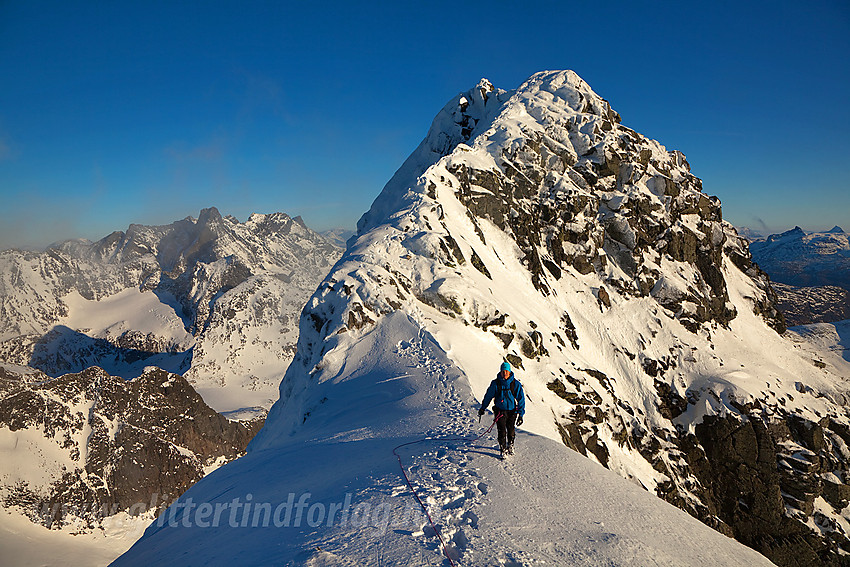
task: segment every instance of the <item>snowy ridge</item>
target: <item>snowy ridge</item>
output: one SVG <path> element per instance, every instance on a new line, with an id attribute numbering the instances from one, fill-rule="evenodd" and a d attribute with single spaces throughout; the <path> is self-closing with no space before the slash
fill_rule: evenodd
<path id="1" fill-rule="evenodd" d="M 575 456 L 556 447 L 566 445 L 723 532 L 749 544 L 782 565 L 801 558 L 812 565 L 837 561 L 839 546 L 850 552 L 846 536 L 848 415 L 845 409 L 850 367 L 838 357 L 822 362 L 815 348 L 780 337 L 785 328 L 766 275 L 751 261 L 746 243 L 722 217 L 718 199 L 705 195 L 683 156 L 619 124 L 620 117 L 573 72 L 538 72 L 513 93 L 492 89 L 486 81 L 453 99 L 439 114 L 426 138 L 390 181 L 358 224 L 358 234 L 302 312 L 297 353 L 280 386 L 280 397 L 245 458 L 205 479 L 186 494 L 200 501 L 220 501 L 262 484 L 269 497 L 294 485 L 333 498 L 322 486 L 350 485 L 369 503 L 388 486 L 392 446 L 424 435 L 469 434 L 469 417 L 503 359 L 512 362 L 528 396 L 525 442 L 532 462 L 553 451 L 570 464 Z M 267 537 L 284 543 L 268 558 L 302 564 L 381 563 L 364 555 L 372 541 L 406 555 L 418 549 L 438 554 L 434 538 L 399 545 L 397 538 L 323 528 L 281 536 L 272 531 L 151 529 L 119 564 L 138 564 L 157 551 L 221 542 L 217 552 L 232 556 L 264 545 Z M 464 534 L 453 542 L 461 564 L 549 561 L 563 565 L 579 558 L 539 531 L 517 538 L 516 549 L 502 555 L 493 536 L 504 514 L 526 514 L 537 503 L 539 517 L 552 518 L 561 505 L 557 498 L 541 503 L 538 486 L 517 480 L 518 502 L 501 502 L 502 494 L 468 502 L 445 525 Z M 668 552 L 685 564 L 714 564 L 684 543 L 680 549 L 644 549 L 635 556 L 606 548 L 596 563 L 648 564 Z M 363 463 L 344 466 L 351 445 L 368 442 Z M 340 468 L 314 480 L 315 463 L 339 457 Z M 484 476 L 503 474 L 477 455 L 474 473 Z M 572 472 L 554 465 L 551 474 L 566 485 L 577 481 Z M 306 446 L 309 453 L 300 464 L 281 460 Z M 683 524 L 682 532 L 712 538 L 697 524 Z M 401 355 L 414 343 L 429 347 L 409 360 Z M 421 467 L 435 466 L 426 452 L 410 455 Z M 729 540 L 728 554 L 751 558 Z M 439 481 L 428 488 L 442 495 L 448 487 Z M 625 489 L 619 497 L 633 504 L 636 494 Z M 435 496 L 431 504 L 442 510 L 450 503 Z M 652 547 L 655 537 L 644 532 L 642 541 Z M 256 552 L 247 562 L 265 562 Z M 441 361 L 436 374 L 428 361 Z"/>
<path id="2" fill-rule="evenodd" d="M 334 377 L 314 385 L 320 400 L 302 427 L 290 436 L 274 430 L 266 431 L 267 450 L 256 444 L 246 456 L 214 472 L 181 497 L 183 508 L 165 513 L 115 565 L 182 564 L 187 556 L 197 563 L 256 565 L 432 565 L 447 561 L 434 534 L 401 478 L 392 448 L 414 440 L 431 439 L 399 450 L 421 498 L 425 498 L 448 546 L 448 555 L 458 565 L 529 565 L 543 562 L 556 565 L 770 565 L 763 557 L 712 530 L 556 442 L 520 431 L 516 459 L 502 463 L 488 440 L 472 445 L 456 441 L 477 428 L 472 416 L 476 407 L 468 382 L 438 344 L 408 314 L 397 312 L 385 316 L 370 332 L 346 338 L 349 365 L 338 360 Z M 202 504 L 225 510 L 221 522 L 196 523 Z M 288 499 L 306 504 L 300 515 L 285 516 Z M 228 516 L 234 503 L 242 504 L 231 520 Z M 264 513 L 263 505 L 280 512 Z"/>
<path id="3" fill-rule="evenodd" d="M 296 317 L 306 299 L 342 251 L 337 245 L 283 213 L 251 215 L 244 224 L 213 209 L 202 210 L 198 219 L 188 218 L 166 226 L 131 225 L 126 232 L 116 232 L 95 243 L 77 240 L 60 243 L 42 253 L 7 251 L 0 253 L 0 360 L 35 367 L 55 376 L 96 365 L 126 378 L 138 377 L 146 366 L 156 366 L 185 375 L 215 408 L 225 412 L 247 407 L 268 408 L 276 397 L 276 385 L 293 355 L 297 334 Z"/>
<path id="4" fill-rule="evenodd" d="M 476 87 L 464 93 L 460 93 L 445 105 L 435 118 L 428 133 L 424 139 L 393 176 L 367 213 L 362 216 L 358 223 L 358 232 L 362 233 L 385 221 L 387 217 L 405 209 L 405 202 L 411 195 L 398 189 L 418 177 L 437 161 L 454 150 L 458 145 L 468 141 L 492 120 L 492 115 L 499 110 L 508 93 L 500 89 L 495 89 L 488 80 L 482 79 Z"/>

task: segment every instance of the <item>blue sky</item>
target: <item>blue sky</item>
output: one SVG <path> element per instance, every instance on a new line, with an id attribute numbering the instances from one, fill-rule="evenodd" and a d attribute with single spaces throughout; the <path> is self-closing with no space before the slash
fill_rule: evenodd
<path id="1" fill-rule="evenodd" d="M 351 227 L 426 133 L 432 119 L 448 99 L 485 78 L 510 91 L 537 70 L 574 69 L 621 114 L 624 124 L 687 155 L 706 192 L 721 197 L 725 218 L 735 224 L 777 231 L 799 225 L 807 229 L 827 229 L 838 223 L 850 232 L 850 5 L 846 0 L 804 2 L 498 2 L 259 2 L 52 2 L 0 0 L 0 248 L 35 246 L 70 237 L 99 238 L 134 223 L 165 224 L 213 206 L 244 221 L 251 212 L 299 213 L 312 228 Z"/>

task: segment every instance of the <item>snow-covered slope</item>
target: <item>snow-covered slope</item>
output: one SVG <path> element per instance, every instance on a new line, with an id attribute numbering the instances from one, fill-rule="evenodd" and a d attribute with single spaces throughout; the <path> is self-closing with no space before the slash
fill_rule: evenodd
<path id="1" fill-rule="evenodd" d="M 129 381 L 109 375 L 97 368 L 52 379 L 30 369 L 0 365 L 0 504 L 42 526 L 74 532 L 86 532 L 101 528 L 104 518 L 120 513 L 137 515 L 162 509 L 210 470 L 241 454 L 262 423 L 231 422 L 211 409 L 182 377 L 149 367 L 141 376 Z"/>
<path id="2" fill-rule="evenodd" d="M 477 406 L 469 382 L 441 347 L 406 313 L 387 314 L 368 334 L 345 336 L 347 365 L 340 358 L 334 373 L 317 379 L 313 389 L 320 404 L 292 437 L 274 427 L 266 431 L 263 442 L 245 457 L 209 475 L 180 498 L 185 505 L 151 525 L 142 540 L 113 564 L 117 566 L 155 564 L 274 565 L 447 565 L 437 538 L 404 482 L 393 451 L 396 446 L 427 437 L 431 440 L 397 449 L 419 495 L 429 503 L 432 516 L 456 565 L 771 565 L 764 558 L 564 447 L 561 443 L 528 433 L 519 433 L 517 456 L 506 462 L 499 461 L 489 437 L 473 443 L 456 440 L 477 429 L 472 417 Z M 220 509 L 219 520 L 198 511 Z"/>
<path id="3" fill-rule="evenodd" d="M 83 534 L 74 534 L 64 531 L 48 530 L 22 516 L 0 508 L 0 548 L 3 554 L 3 564 L 16 567 L 99 567 L 109 565 L 115 558 L 128 549 L 140 536 L 150 519 L 146 517 L 111 517 L 104 528 L 95 532 Z"/>
<path id="4" fill-rule="evenodd" d="M 502 468 L 483 445 L 472 449 L 452 440 L 441 448 L 413 445 L 403 449 L 433 510 L 452 514 L 441 521 L 462 564 L 528 564 L 534 562 L 612 564 L 754 564 L 757 560 L 737 544 L 682 516 L 661 498 L 783 564 L 836 564 L 850 547 L 848 523 L 850 421 L 845 406 L 850 366 L 842 359 L 820 360 L 813 351 L 778 334 L 786 330 L 767 277 L 751 261 L 746 243 L 722 217 L 718 199 L 705 195 L 683 156 L 621 125 L 619 116 L 573 72 L 539 72 L 512 93 L 495 89 L 486 80 L 450 101 L 434 120 L 431 130 L 358 223 L 358 235 L 302 311 L 297 353 L 280 386 L 280 398 L 246 456 L 203 480 L 185 496 L 211 505 L 255 494 L 254 501 L 284 501 L 289 491 L 310 491 L 325 507 L 348 491 L 373 506 L 384 496 L 397 508 L 410 500 L 394 470 L 393 446 L 425 436 L 473 435 L 471 414 L 503 359 L 513 363 L 528 395 L 526 431 L 515 463 Z M 219 553 L 218 557 L 245 557 L 245 563 L 382 564 L 404 557 L 436 558 L 435 538 L 402 528 L 385 532 L 325 524 L 294 530 L 232 528 L 198 529 L 190 512 L 183 510 L 191 529 L 155 525 L 118 564 L 142 564 L 158 553 Z M 470 476 L 487 486 L 511 486 L 511 490 L 468 492 L 462 487 Z M 611 470 L 576 463 L 563 444 Z M 556 485 L 582 490 L 575 514 L 568 512 L 568 491 Z M 621 504 L 604 510 L 592 503 L 610 498 Z M 588 524 L 597 513 L 608 531 Z M 611 472 L 631 481 L 631 485 L 611 481 Z M 384 561 L 376 546 L 395 554 Z"/>
<path id="5" fill-rule="evenodd" d="M 221 411 L 236 411 L 246 407 L 268 408 L 277 396 L 276 387 L 294 353 L 298 314 L 312 291 L 342 251 L 336 244 L 307 228 L 300 219 L 281 214 L 253 214 L 244 224 L 213 209 L 202 210 L 198 219 L 188 218 L 163 227 L 131 225 L 126 232 L 116 232 L 97 242 L 67 241 L 40 253 L 9 250 L 0 254 L 0 360 L 35 367 L 53 376 L 80 371 L 94 364 L 127 379 L 139 376 L 146 366 L 156 366 L 185 375 L 212 406 Z"/>
<path id="6" fill-rule="evenodd" d="M 831 323 L 818 323 L 798 326 L 790 329 L 792 340 L 805 341 L 818 351 L 820 358 L 828 357 L 842 358 L 850 363 L 850 319 Z M 819 363 L 825 364 L 821 359 Z"/>
<path id="7" fill-rule="evenodd" d="M 775 281 L 796 286 L 838 286 L 850 291 L 850 236 L 837 226 L 829 231 L 808 233 L 798 227 L 780 234 L 776 234 L 751 242 L 750 247 L 753 258 Z"/>

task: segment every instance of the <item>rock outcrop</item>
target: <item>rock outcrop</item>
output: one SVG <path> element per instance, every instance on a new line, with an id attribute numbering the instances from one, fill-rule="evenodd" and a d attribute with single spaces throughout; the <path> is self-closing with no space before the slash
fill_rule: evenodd
<path id="1" fill-rule="evenodd" d="M 233 422 L 208 407 L 183 377 L 152 368 L 130 382 L 95 368 L 53 379 L 39 373 L 17 373 L 0 367 L 0 433 L 3 437 L 7 458 L 0 466 L 0 500 L 6 508 L 16 508 L 35 521 L 56 529 L 70 523 L 80 530 L 94 529 L 102 519 L 122 511 L 131 515 L 162 510 L 209 470 L 239 456 L 262 425 L 262 418 L 249 422 Z"/>
<path id="2" fill-rule="evenodd" d="M 844 557 L 850 547 L 846 533 L 830 515 L 830 510 L 842 510 L 847 507 L 850 490 L 846 476 L 850 463 L 843 448 L 847 431 L 846 427 L 827 418 L 815 423 L 792 415 L 769 419 L 759 412 L 745 412 L 746 418 L 709 416 L 696 427 L 696 433 L 681 440 L 680 445 L 687 458 L 690 469 L 700 482 L 703 509 L 695 514 L 717 529 L 759 551 L 778 565 L 845 565 Z M 814 532 L 808 524 L 813 522 L 819 529 Z"/>

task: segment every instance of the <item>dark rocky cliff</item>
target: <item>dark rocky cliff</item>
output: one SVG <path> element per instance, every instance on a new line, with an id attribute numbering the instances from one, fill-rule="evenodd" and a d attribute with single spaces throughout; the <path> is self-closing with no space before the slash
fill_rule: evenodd
<path id="1" fill-rule="evenodd" d="M 95 527 L 101 518 L 123 511 L 135 515 L 146 511 L 162 509 L 203 476 L 206 468 L 234 459 L 243 453 L 249 441 L 262 425 L 262 419 L 244 423 L 231 421 L 209 408 L 183 377 L 157 369 L 149 369 L 141 377 L 128 381 L 109 375 L 97 367 L 52 379 L 42 375 L 22 375 L 0 369 L 0 425 L 12 432 L 36 432 L 41 439 L 31 446 L 31 453 L 15 455 L 18 460 L 36 459 L 39 466 L 51 471 L 50 482 L 38 485 L 25 478 L 5 478 L 6 484 L 0 488 L 5 507 L 17 507 L 32 519 L 48 526 L 60 526 L 67 522 L 82 522 L 85 528 Z"/>

